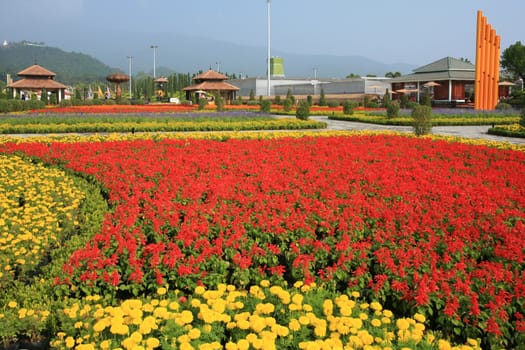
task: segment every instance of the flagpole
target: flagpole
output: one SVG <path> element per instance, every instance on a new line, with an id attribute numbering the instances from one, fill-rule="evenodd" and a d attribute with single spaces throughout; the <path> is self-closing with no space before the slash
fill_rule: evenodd
<path id="1" fill-rule="evenodd" d="M 270 46 L 270 0 L 267 0 L 267 96 L 270 96 L 270 68 L 270 53 L 271 55 Z"/>
<path id="2" fill-rule="evenodd" d="M 130 101 L 132 100 L 132 60 L 133 56 L 127 56 L 127 57 L 129 61 L 129 77 L 130 77 L 129 81 L 129 85 Z"/>

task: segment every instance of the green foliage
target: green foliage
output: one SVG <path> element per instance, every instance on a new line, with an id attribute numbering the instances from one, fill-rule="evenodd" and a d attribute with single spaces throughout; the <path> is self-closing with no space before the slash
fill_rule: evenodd
<path id="1" fill-rule="evenodd" d="M 57 100 L 57 95 L 56 93 L 52 93 L 50 96 L 49 102 L 51 105 L 55 105 L 59 102 Z"/>
<path id="2" fill-rule="evenodd" d="M 401 77 L 401 73 L 397 71 L 395 72 L 387 72 L 385 75 L 385 77 L 392 78 Z"/>
<path id="3" fill-rule="evenodd" d="M 280 105 L 281 103 L 281 97 L 282 96 L 279 95 L 275 96 L 274 102 L 276 105 Z"/>
<path id="4" fill-rule="evenodd" d="M 525 128 L 525 108 L 522 108 L 521 110 L 519 124 L 520 126 Z"/>
<path id="5" fill-rule="evenodd" d="M 318 106 L 326 106 L 327 104 L 327 103 L 324 90 L 325 89 L 321 88 L 320 96 L 318 104 L 320 105 Z"/>
<path id="6" fill-rule="evenodd" d="M 298 104 L 296 111 L 296 116 L 297 118 L 302 120 L 306 120 L 309 118 L 310 112 L 310 107 L 307 101 L 300 101 Z"/>
<path id="7" fill-rule="evenodd" d="M 387 88 L 383 97 L 383 104 L 386 108 L 391 101 L 391 98 L 390 93 L 388 88 Z"/>
<path id="8" fill-rule="evenodd" d="M 398 101 L 391 101 L 386 105 L 386 109 L 387 117 L 390 119 L 399 117 L 400 107 L 400 105 Z"/>
<path id="9" fill-rule="evenodd" d="M 291 89 L 288 89 L 287 92 L 286 98 L 291 100 L 293 105 L 294 103 L 295 105 L 295 98 L 292 94 Z"/>
<path id="10" fill-rule="evenodd" d="M 354 107 L 355 109 L 357 107 L 357 103 L 354 101 L 349 100 L 345 100 L 343 103 L 343 114 L 346 115 L 352 115 L 354 111 Z"/>
<path id="11" fill-rule="evenodd" d="M 218 96 L 215 100 L 216 108 L 217 112 L 221 112 L 225 110 L 225 100 L 222 96 Z"/>
<path id="12" fill-rule="evenodd" d="M 512 109 L 512 105 L 509 104 L 504 102 L 499 102 L 496 106 L 496 110 L 507 110 Z"/>
<path id="13" fill-rule="evenodd" d="M 400 107 L 404 109 L 407 108 L 408 108 L 409 103 L 409 99 L 407 95 L 403 94 L 400 97 Z"/>
<path id="14" fill-rule="evenodd" d="M 207 99 L 205 98 L 200 98 L 198 101 L 198 110 L 204 110 L 206 107 L 208 103 Z"/>
<path id="15" fill-rule="evenodd" d="M 352 73 L 348 74 L 346 77 L 347 79 L 354 78 L 360 78 L 360 75 Z"/>
<path id="16" fill-rule="evenodd" d="M 519 78 L 525 79 L 525 46 L 523 46 L 519 40 L 515 44 L 511 45 L 503 51 L 501 61 L 501 66 L 516 77 L 521 77 Z"/>
<path id="17" fill-rule="evenodd" d="M 41 96 L 41 101 L 45 103 L 47 105 L 49 101 L 48 98 L 48 94 L 46 89 L 42 89 Z"/>
<path id="18" fill-rule="evenodd" d="M 293 106 L 293 102 L 290 98 L 286 98 L 283 102 L 283 108 L 284 112 L 289 112 L 291 111 Z"/>
<path id="19" fill-rule="evenodd" d="M 313 97 L 310 95 L 307 96 L 307 101 L 310 106 L 314 105 L 313 104 Z"/>
<path id="20" fill-rule="evenodd" d="M 263 113 L 270 113 L 271 111 L 271 101 L 269 100 L 262 100 L 260 103 L 260 112 Z"/>
<path id="21" fill-rule="evenodd" d="M 432 108 L 428 106 L 419 105 L 414 107 L 411 115 L 413 120 L 413 125 L 414 133 L 418 136 L 424 135 L 430 133 L 432 126 Z"/>
<path id="22" fill-rule="evenodd" d="M 430 106 L 432 105 L 432 97 L 430 93 L 426 92 L 421 95 L 421 101 L 420 103 L 421 105 Z"/>
<path id="23" fill-rule="evenodd" d="M 250 91 L 249 97 L 249 101 L 255 101 L 255 96 L 254 91 L 252 88 Z"/>
<path id="24" fill-rule="evenodd" d="M 334 100 L 329 100 L 327 103 L 328 107 L 333 108 L 339 107 L 340 103 Z"/>

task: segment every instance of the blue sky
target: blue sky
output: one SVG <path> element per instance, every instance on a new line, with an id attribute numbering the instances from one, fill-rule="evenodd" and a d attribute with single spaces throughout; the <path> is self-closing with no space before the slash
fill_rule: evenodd
<path id="1" fill-rule="evenodd" d="M 525 26 L 522 21 L 525 8 L 525 0 L 451 0 L 429 1 L 400 0 L 392 1 L 380 0 L 374 1 L 328 0 L 321 1 L 305 0 L 271 0 L 271 47 L 282 51 L 297 53 L 364 56 L 385 63 L 403 62 L 421 66 L 446 56 L 475 60 L 475 40 L 476 12 L 480 8 L 502 39 L 502 50 L 518 41 L 525 42 Z M 83 52 L 81 39 L 84 35 L 104 37 L 104 31 L 118 30 L 130 35 L 136 32 L 177 33 L 222 40 L 244 45 L 266 47 L 266 0 L 202 0 L 198 1 L 152 0 L 0 0 L 0 40 L 17 41 L 21 40 L 42 41 L 49 45 L 72 51 Z M 74 44 L 71 36 L 78 38 Z"/>

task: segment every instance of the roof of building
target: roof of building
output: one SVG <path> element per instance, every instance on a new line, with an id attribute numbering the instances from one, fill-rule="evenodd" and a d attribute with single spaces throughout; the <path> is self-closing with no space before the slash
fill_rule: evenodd
<path id="1" fill-rule="evenodd" d="M 209 70 L 194 77 L 193 80 L 197 81 L 208 80 L 228 80 L 227 76 L 223 74 L 210 69 L 211 70 Z"/>
<path id="2" fill-rule="evenodd" d="M 28 89 L 48 89 L 52 90 L 57 89 L 64 89 L 68 87 L 65 85 L 51 79 L 44 79 L 32 78 L 30 79 L 21 79 L 8 85 L 9 88 Z"/>
<path id="3" fill-rule="evenodd" d="M 450 57 L 446 57 L 413 70 L 414 73 L 395 78 L 389 80 L 390 83 L 407 82 L 423 82 L 432 81 L 455 80 L 475 80 L 475 65 L 468 62 L 463 61 Z"/>
<path id="4" fill-rule="evenodd" d="M 44 68 L 44 67 L 35 64 L 29 67 L 28 67 L 21 71 L 16 74 L 19 76 L 40 76 L 53 77 L 57 74 L 53 72 Z"/>
<path id="5" fill-rule="evenodd" d="M 195 91 L 199 90 L 208 91 L 235 91 L 240 90 L 238 87 L 222 81 L 205 81 L 198 84 L 193 85 L 183 88 L 183 91 Z"/>

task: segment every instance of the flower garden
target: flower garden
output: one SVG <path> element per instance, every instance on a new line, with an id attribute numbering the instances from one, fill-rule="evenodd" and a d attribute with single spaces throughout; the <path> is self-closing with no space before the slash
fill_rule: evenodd
<path id="1" fill-rule="evenodd" d="M 52 348 L 91 349 L 466 349 L 492 348 L 519 349 L 525 342 L 525 185 L 525 155 L 523 148 L 509 149 L 500 144 L 472 145 L 440 138 L 375 133 L 279 132 L 252 133 L 104 136 L 28 139 L 3 138 L 0 144 L 2 178 L 0 212 L 0 301 L 1 339 L 6 344 L 43 338 Z"/>

